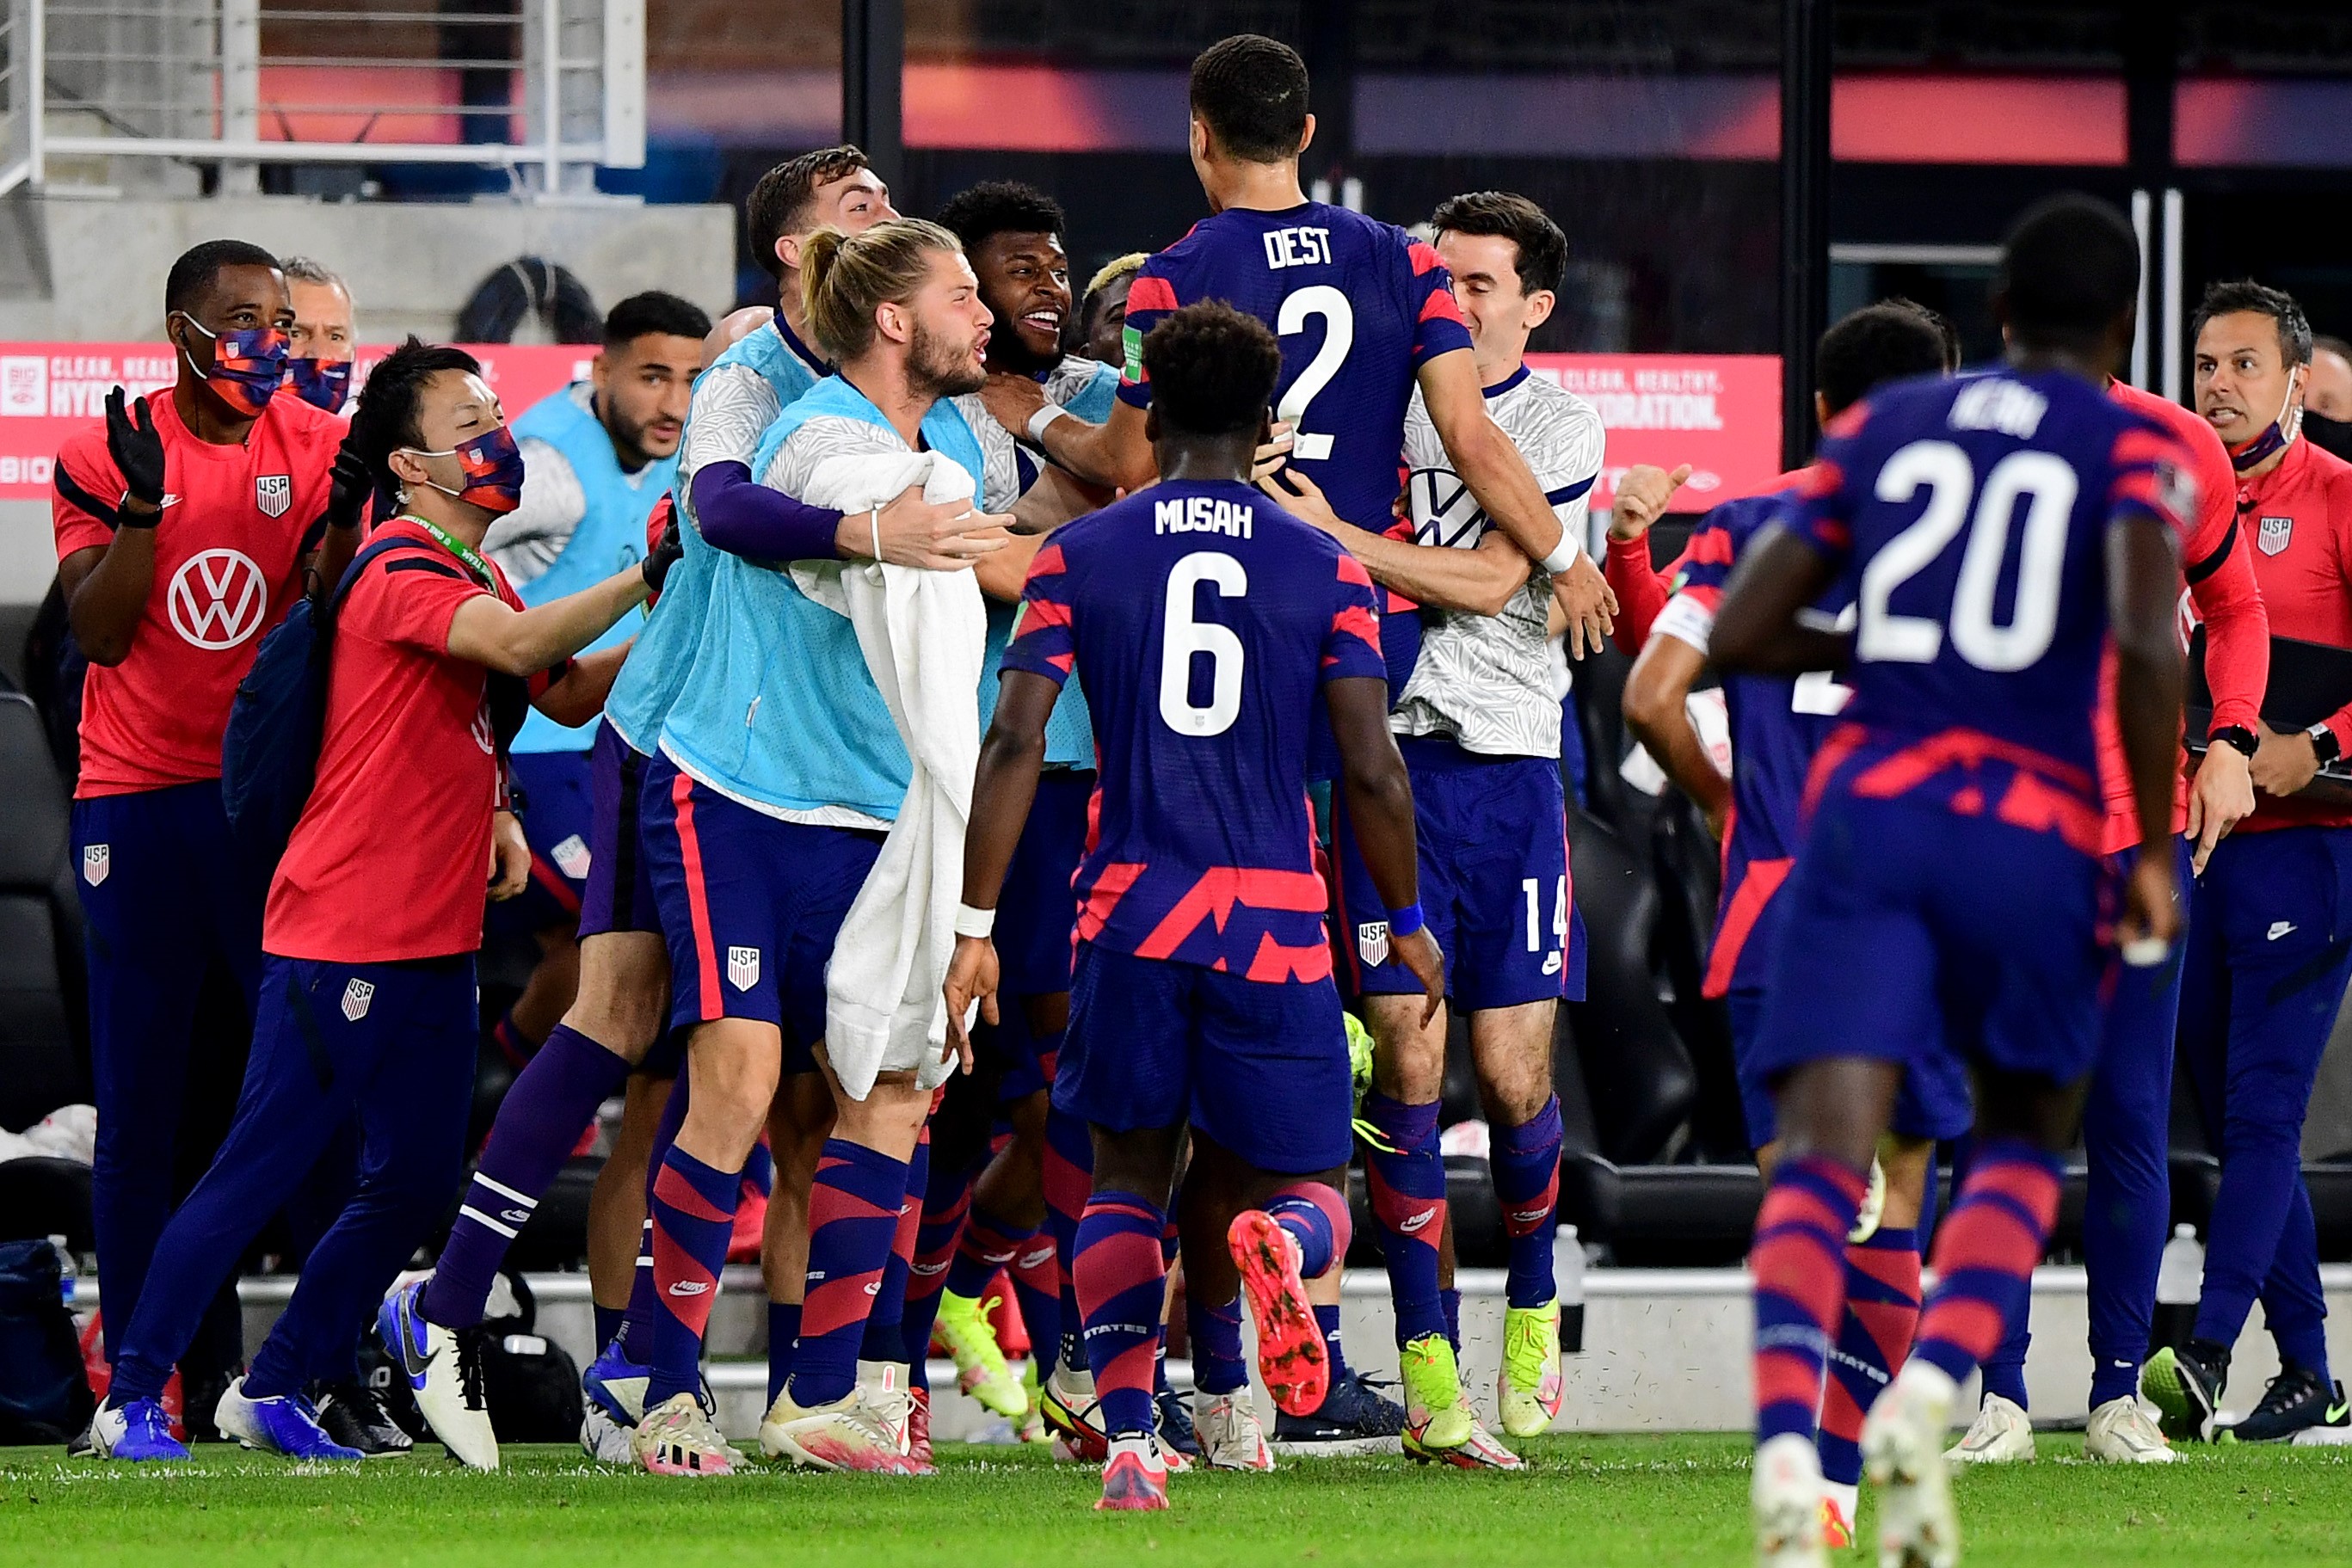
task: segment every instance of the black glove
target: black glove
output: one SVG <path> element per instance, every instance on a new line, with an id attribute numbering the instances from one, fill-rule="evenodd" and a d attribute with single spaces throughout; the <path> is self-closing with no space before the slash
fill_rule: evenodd
<path id="1" fill-rule="evenodd" d="M 656 594 L 660 592 L 670 569 L 683 557 L 683 546 L 680 521 L 673 500 L 667 503 L 671 508 L 667 523 L 653 551 L 640 564 L 640 570 L 649 591 Z"/>
<path id="2" fill-rule="evenodd" d="M 141 503 L 146 511 L 121 510 L 120 526 L 152 528 L 157 524 L 165 490 L 165 453 L 145 396 L 126 407 L 125 389 L 119 385 L 110 390 L 105 401 L 108 450 L 124 482 L 126 498 Z"/>
<path id="3" fill-rule="evenodd" d="M 345 437 L 331 468 L 331 492 L 324 517 L 330 528 L 351 529 L 363 521 L 363 512 L 375 489 L 374 476 L 366 462 L 354 447 L 353 437 Z"/>

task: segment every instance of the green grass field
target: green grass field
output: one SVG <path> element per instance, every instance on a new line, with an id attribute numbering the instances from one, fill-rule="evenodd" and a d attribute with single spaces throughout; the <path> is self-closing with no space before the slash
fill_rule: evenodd
<path id="1" fill-rule="evenodd" d="M 207 1447 L 191 1466 L 149 1469 L 64 1459 L 58 1450 L 0 1449 L 0 1563 L 361 1568 L 375 1564 L 586 1568 L 598 1563 L 725 1565 L 923 1563 L 962 1568 L 1058 1561 L 1091 1564 L 1115 1551 L 1152 1564 L 1424 1563 L 1727 1564 L 1745 1562 L 1746 1442 L 1709 1437 L 1556 1437 L 1529 1445 L 1530 1471 L 1517 1476 L 1439 1472 L 1381 1458 L 1289 1464 L 1273 1477 L 1186 1476 L 1166 1516 L 1096 1516 L 1094 1475 L 1029 1451 L 950 1447 L 936 1479 L 890 1480 L 761 1471 L 727 1480 L 680 1482 L 594 1469 L 570 1448 L 509 1448 L 500 1474 L 466 1474 L 437 1456 L 312 1473 L 238 1451 Z M 2061 1565 L 2352 1563 L 2352 1448 L 2195 1451 L 2169 1469 L 2128 1470 L 2080 1463 L 2078 1440 L 2046 1437 L 2039 1464 L 1965 1477 L 1960 1490 L 1969 1563 Z"/>

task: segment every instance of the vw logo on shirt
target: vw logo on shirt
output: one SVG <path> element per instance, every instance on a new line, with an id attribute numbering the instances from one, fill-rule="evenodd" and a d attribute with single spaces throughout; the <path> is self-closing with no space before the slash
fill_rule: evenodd
<path id="1" fill-rule="evenodd" d="M 166 593 L 166 610 L 173 629 L 191 645 L 208 652 L 236 647 L 257 634 L 266 617 L 268 590 L 260 569 L 249 557 L 234 549 L 215 548 L 194 554 L 173 575 Z"/>

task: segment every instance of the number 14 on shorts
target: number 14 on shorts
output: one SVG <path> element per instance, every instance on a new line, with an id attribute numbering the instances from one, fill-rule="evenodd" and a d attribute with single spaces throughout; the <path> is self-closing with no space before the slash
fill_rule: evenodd
<path id="1" fill-rule="evenodd" d="M 1569 879 L 1565 876 L 1555 878 L 1550 904 L 1549 934 L 1552 941 L 1547 952 L 1542 924 L 1543 892 L 1541 877 L 1523 878 L 1521 887 L 1525 901 L 1526 950 L 1530 954 L 1544 952 L 1543 974 L 1557 974 L 1562 967 L 1570 932 Z"/>

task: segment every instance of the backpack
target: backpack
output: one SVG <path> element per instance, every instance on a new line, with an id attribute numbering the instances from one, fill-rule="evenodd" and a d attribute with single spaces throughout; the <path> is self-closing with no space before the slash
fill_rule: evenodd
<path id="1" fill-rule="evenodd" d="M 237 686 L 224 737 L 222 783 L 224 804 L 234 843 L 240 854 L 266 873 L 280 858 L 313 788 L 324 722 L 335 615 L 366 567 L 387 551 L 416 541 L 398 535 L 372 543 L 357 552 L 332 592 L 321 601 L 306 594 L 296 601 L 282 622 L 264 636 L 251 666 Z"/>
<path id="2" fill-rule="evenodd" d="M 87 1427 L 96 1404 L 84 1371 L 72 1320 L 63 1302 L 63 1276 L 57 1250 L 47 1239 L 0 1242 L 0 1444 L 56 1444 Z"/>

